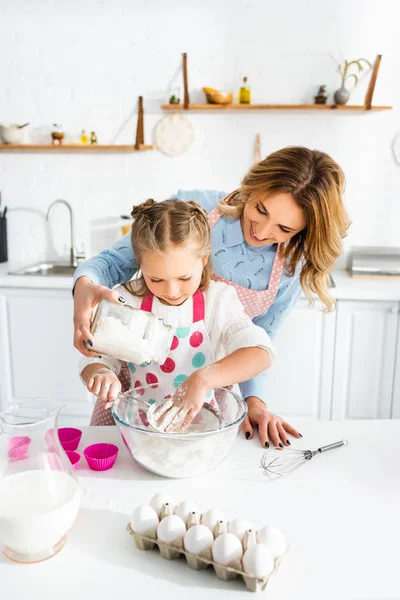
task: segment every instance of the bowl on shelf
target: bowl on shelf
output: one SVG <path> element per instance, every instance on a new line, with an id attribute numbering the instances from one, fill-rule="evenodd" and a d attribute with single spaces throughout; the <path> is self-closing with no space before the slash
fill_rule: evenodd
<path id="1" fill-rule="evenodd" d="M 142 386 L 119 395 L 117 403 L 112 406 L 112 413 L 125 444 L 133 458 L 144 468 L 158 475 L 171 478 L 187 478 L 203 474 L 213 469 L 227 457 L 235 442 L 241 424 L 247 413 L 247 405 L 240 396 L 229 390 L 222 388 L 214 389 L 213 393 L 218 409 L 219 418 L 214 420 L 212 411 L 205 405 L 186 432 L 175 432 L 167 433 L 155 430 L 150 424 L 142 407 L 131 400 L 140 399 L 142 394 L 153 386 Z"/>
<path id="2" fill-rule="evenodd" d="M 208 88 L 203 88 L 207 99 L 207 103 L 212 104 L 232 104 L 232 97 L 233 97 L 232 93 L 219 91 L 217 90 L 212 90 Z"/>
<path id="3" fill-rule="evenodd" d="M 24 136 L 24 128 L 27 125 L 23 125 L 0 123 L 0 136 L 4 144 L 19 144 L 23 142 Z"/>

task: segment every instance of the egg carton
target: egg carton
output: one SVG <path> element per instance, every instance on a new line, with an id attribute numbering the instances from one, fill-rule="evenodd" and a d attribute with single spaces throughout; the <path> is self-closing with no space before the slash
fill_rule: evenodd
<path id="1" fill-rule="evenodd" d="M 225 581 L 242 578 L 248 590 L 254 592 L 264 591 L 271 578 L 278 570 L 284 556 L 274 559 L 274 569 L 268 576 L 263 578 L 252 576 L 243 571 L 241 559 L 231 562 L 229 566 L 223 566 L 212 560 L 211 550 L 204 551 L 200 554 L 194 554 L 189 552 L 184 549 L 182 539 L 169 544 L 157 539 L 157 533 L 144 535 L 136 533 L 132 530 L 130 523 L 128 523 L 127 530 L 134 539 L 136 547 L 140 550 L 146 551 L 158 547 L 161 555 L 164 559 L 171 560 L 177 559 L 184 555 L 189 567 L 195 570 L 205 569 L 212 566 L 218 578 Z M 227 531 L 221 522 L 221 529 L 215 531 L 215 537 Z M 289 546 L 285 553 L 289 551 Z"/>

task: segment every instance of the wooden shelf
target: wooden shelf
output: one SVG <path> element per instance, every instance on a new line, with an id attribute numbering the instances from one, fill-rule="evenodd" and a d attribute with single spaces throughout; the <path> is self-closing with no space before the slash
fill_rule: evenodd
<path id="1" fill-rule="evenodd" d="M 365 106 L 345 105 L 331 105 L 333 104 L 317 105 L 313 104 L 309 105 L 304 104 L 298 105 L 258 104 L 229 104 L 225 105 L 213 104 L 190 104 L 186 110 L 183 104 L 168 104 L 160 106 L 163 110 L 172 111 L 181 111 L 185 110 L 200 111 L 215 111 L 254 110 L 298 110 L 331 111 L 360 111 L 365 112 L 391 110 L 392 106 L 373 106 L 367 109 Z"/>
<path id="2" fill-rule="evenodd" d="M 77 145 L 68 144 L 56 145 L 46 144 L 42 145 L 38 144 L 0 144 L 0 151 L 33 151 L 56 152 L 140 152 L 152 150 L 157 147 L 153 145 L 147 145 L 141 144 L 138 151 L 136 150 L 134 145 L 99 145 L 95 144 L 91 145 Z"/>

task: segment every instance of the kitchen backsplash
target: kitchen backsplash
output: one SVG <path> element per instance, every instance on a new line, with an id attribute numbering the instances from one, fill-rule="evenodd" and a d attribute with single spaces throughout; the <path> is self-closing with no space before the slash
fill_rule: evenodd
<path id="1" fill-rule="evenodd" d="M 310 102 L 321 84 L 326 84 L 330 99 L 340 80 L 332 56 L 350 58 L 364 55 L 372 61 L 378 52 L 384 54 L 373 103 L 394 106 L 392 111 L 368 114 L 303 111 L 204 113 L 187 113 L 195 133 L 193 146 L 185 154 L 172 158 L 155 151 L 134 154 L 0 153 L 0 188 L 9 207 L 9 260 L 30 261 L 50 252 L 67 253 L 69 237 L 68 213 L 60 207 L 55 211 L 50 230 L 44 218 L 49 204 L 57 198 L 65 198 L 73 206 L 78 240 L 90 255 L 113 241 L 113 220 L 130 211 L 132 205 L 151 197 L 161 201 L 180 188 L 217 188 L 228 191 L 235 189 L 253 161 L 256 133 L 261 135 L 263 155 L 287 145 L 303 145 L 327 151 L 341 164 L 347 177 L 346 202 L 353 224 L 344 245 L 398 245 L 400 214 L 400 168 L 392 158 L 391 143 L 398 130 L 398 108 L 400 102 L 397 21 L 372 0 L 348 3 L 340 0 L 334 4 L 312 0 L 308 3 L 272 4 L 262 1 L 206 0 L 194 8 L 189 3 L 174 0 L 167 6 L 160 0 L 148 0 L 145 11 L 124 0 L 108 0 L 98 3 L 38 3 L 34 11 L 27 0 L 16 3 L 6 0 L 0 25 L 0 64 L 5 93 L 0 94 L 0 121 L 30 122 L 35 128 L 59 123 L 72 132 L 96 130 L 100 143 L 131 143 L 135 136 L 137 95 L 144 95 L 146 144 L 153 142 L 153 128 L 162 116 L 160 106 L 172 81 L 181 84 L 180 55 L 186 50 L 189 58 L 189 86 L 193 98 L 200 98 L 204 84 L 226 90 L 236 89 L 246 74 L 252 89 L 252 101 L 289 103 Z M 350 103 L 362 103 L 368 81 L 365 77 L 353 93 Z M 110 231 L 93 224 L 99 219 L 110 219 Z"/>

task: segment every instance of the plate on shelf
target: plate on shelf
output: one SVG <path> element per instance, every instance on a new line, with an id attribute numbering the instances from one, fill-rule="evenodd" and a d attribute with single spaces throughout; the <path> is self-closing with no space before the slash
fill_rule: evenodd
<path id="1" fill-rule="evenodd" d="M 158 149 L 165 154 L 171 156 L 175 156 L 183 153 L 187 151 L 193 142 L 194 136 L 194 129 L 188 118 L 184 115 L 180 114 L 172 114 L 164 117 L 157 123 L 155 130 L 155 142 Z"/>

